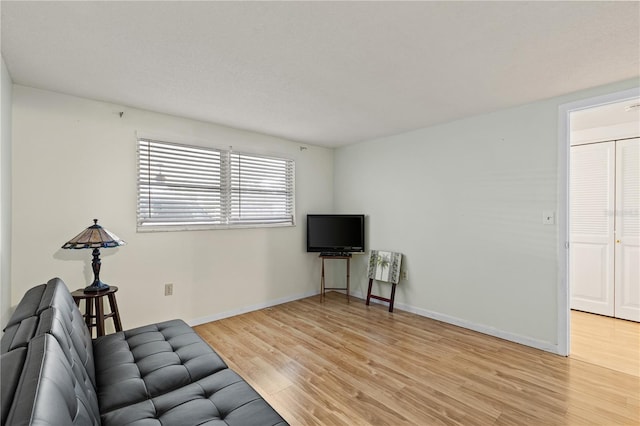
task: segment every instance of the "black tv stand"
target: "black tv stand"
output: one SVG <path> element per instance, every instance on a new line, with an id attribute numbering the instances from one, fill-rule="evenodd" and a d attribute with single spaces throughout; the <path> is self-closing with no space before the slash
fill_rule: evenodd
<path id="1" fill-rule="evenodd" d="M 351 257 L 351 253 L 349 252 L 321 252 L 320 255 L 320 257 Z"/>
<path id="2" fill-rule="evenodd" d="M 329 254 L 322 253 L 318 256 L 322 259 L 321 286 L 321 300 L 324 299 L 325 294 L 326 290 L 340 290 L 345 291 L 348 304 L 350 300 L 349 298 L 350 274 L 350 267 L 351 253 L 330 252 Z M 337 260 L 342 259 L 346 260 L 346 287 L 326 287 L 325 282 L 325 260 Z"/>

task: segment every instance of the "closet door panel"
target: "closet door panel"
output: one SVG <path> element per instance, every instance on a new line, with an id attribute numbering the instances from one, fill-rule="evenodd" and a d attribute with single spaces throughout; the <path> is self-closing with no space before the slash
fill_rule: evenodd
<path id="1" fill-rule="evenodd" d="M 576 146 L 571 147 L 570 216 L 570 274 L 571 308 L 610 316 L 614 316 L 614 216 L 615 142 L 611 142 Z"/>
<path id="2" fill-rule="evenodd" d="M 640 138 L 616 141 L 616 197 L 615 256 L 615 316 L 621 318 L 640 322 Z"/>

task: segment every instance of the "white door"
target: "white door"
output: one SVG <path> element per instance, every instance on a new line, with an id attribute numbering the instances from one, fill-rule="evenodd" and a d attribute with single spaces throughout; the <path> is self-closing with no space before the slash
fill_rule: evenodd
<path id="1" fill-rule="evenodd" d="M 571 147 L 570 164 L 570 274 L 571 308 L 610 316 L 614 316 L 614 216 L 615 142 L 609 142 L 575 146 Z"/>
<path id="2" fill-rule="evenodd" d="M 640 138 L 616 141 L 616 198 L 615 255 L 615 317 L 636 321 L 640 321 Z"/>

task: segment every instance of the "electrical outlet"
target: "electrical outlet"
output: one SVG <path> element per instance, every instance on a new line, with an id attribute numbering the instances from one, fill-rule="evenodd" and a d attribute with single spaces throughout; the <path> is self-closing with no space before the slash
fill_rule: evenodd
<path id="1" fill-rule="evenodd" d="M 173 294 L 173 283 L 166 283 L 164 289 L 164 295 L 167 296 L 172 296 Z"/>
<path id="2" fill-rule="evenodd" d="M 402 270 L 401 273 L 401 279 L 404 280 L 408 280 L 408 271 L 406 270 Z"/>

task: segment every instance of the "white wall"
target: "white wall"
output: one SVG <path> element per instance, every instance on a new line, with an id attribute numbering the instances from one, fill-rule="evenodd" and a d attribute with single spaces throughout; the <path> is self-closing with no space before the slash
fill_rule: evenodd
<path id="1" fill-rule="evenodd" d="M 0 199 L 1 203 L 0 214 L 0 324 L 3 328 L 9 318 L 11 311 L 11 188 L 11 169 L 12 105 L 12 80 L 2 57 L 1 65 L 0 106 Z"/>
<path id="2" fill-rule="evenodd" d="M 337 212 L 361 212 L 368 215 L 368 247 L 403 252 L 409 279 L 398 286 L 396 300 L 399 307 L 491 334 L 552 351 L 558 351 L 558 226 L 542 224 L 543 210 L 558 211 L 558 160 L 559 146 L 558 135 L 558 106 L 564 103 L 637 86 L 639 80 L 633 80 L 389 137 L 340 148 L 334 155 L 335 180 L 334 203 Z M 356 261 L 352 272 L 354 285 L 362 294 L 366 293 L 365 260 L 364 256 Z"/>
<path id="3" fill-rule="evenodd" d="M 13 303 L 17 302 L 28 288 L 59 275 L 72 290 L 83 287 L 91 281 L 90 250 L 61 250 L 60 246 L 98 218 L 100 223 L 126 241 L 128 245 L 115 249 L 102 249 L 101 280 L 120 288 L 117 296 L 124 328 L 177 317 L 193 323 L 317 292 L 320 272 L 318 258 L 305 252 L 305 216 L 307 212 L 332 210 L 333 150 L 312 146 L 300 151 L 300 144 L 251 132 L 14 85 L 13 134 Z M 294 227 L 176 232 L 136 233 L 136 130 L 190 143 L 262 153 L 292 158 L 296 161 L 296 207 L 298 224 Z M 168 298 L 163 295 L 164 283 L 174 283 L 174 295 Z"/>

